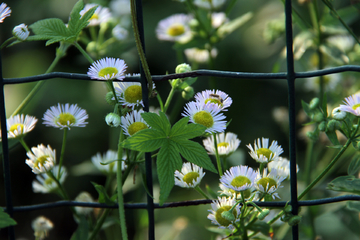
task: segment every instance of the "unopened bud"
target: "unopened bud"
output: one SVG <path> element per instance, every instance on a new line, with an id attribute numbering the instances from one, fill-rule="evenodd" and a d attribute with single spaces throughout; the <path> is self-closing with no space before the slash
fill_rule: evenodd
<path id="1" fill-rule="evenodd" d="M 191 99 L 194 95 L 195 92 L 194 91 L 193 87 L 189 86 L 185 88 L 182 92 L 182 97 L 186 100 L 187 100 Z"/>
<path id="2" fill-rule="evenodd" d="M 322 132 L 326 131 L 327 127 L 327 125 L 325 121 L 324 121 L 320 123 L 318 127 L 320 131 L 324 131 Z"/>
<path id="3" fill-rule="evenodd" d="M 108 92 L 105 97 L 106 102 L 110 105 L 114 105 L 116 104 L 116 100 L 115 100 L 113 92 Z"/>
<path id="4" fill-rule="evenodd" d="M 344 120 L 346 117 L 346 112 L 342 111 L 338 108 L 334 108 L 336 109 L 333 109 L 332 114 L 334 119 L 339 120 Z"/>
<path id="5" fill-rule="evenodd" d="M 257 216 L 259 220 L 263 220 L 270 212 L 270 210 L 268 209 L 264 209 L 260 212 L 259 212 Z"/>
<path id="6" fill-rule="evenodd" d="M 319 98 L 315 98 L 311 100 L 309 104 L 309 108 L 312 110 L 316 109 L 319 105 L 320 101 Z"/>
<path id="7" fill-rule="evenodd" d="M 312 118 L 313 118 L 313 121 L 318 122 L 320 122 L 324 120 L 324 115 L 320 112 L 316 113 L 315 113 Z"/>
<path id="8" fill-rule="evenodd" d="M 313 132 L 306 132 L 306 136 L 310 139 L 314 141 L 316 141 L 318 138 L 318 134 Z"/>
<path id="9" fill-rule="evenodd" d="M 119 115 L 114 113 L 110 113 L 106 116 L 105 120 L 108 126 L 113 127 L 118 127 L 120 125 L 121 121 L 121 119 Z"/>
<path id="10" fill-rule="evenodd" d="M 290 226 L 294 226 L 300 223 L 302 217 L 297 215 L 296 216 L 292 216 L 289 220 L 288 223 Z"/>
<path id="11" fill-rule="evenodd" d="M 181 64 L 180 64 L 176 67 L 175 72 L 175 73 L 179 74 L 180 73 L 184 73 L 192 71 L 192 69 L 190 65 L 185 63 Z"/>
<path id="12" fill-rule="evenodd" d="M 221 214 L 221 216 L 227 220 L 232 221 L 236 220 L 235 219 L 234 214 L 233 215 L 232 211 L 223 211 Z"/>
<path id="13" fill-rule="evenodd" d="M 335 131 L 338 125 L 339 125 L 337 120 L 332 119 L 332 120 L 329 121 L 327 125 L 327 130 L 330 131 Z"/>

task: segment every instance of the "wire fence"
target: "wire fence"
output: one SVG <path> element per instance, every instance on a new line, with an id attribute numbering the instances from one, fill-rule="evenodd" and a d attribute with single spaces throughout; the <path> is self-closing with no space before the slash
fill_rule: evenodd
<path id="1" fill-rule="evenodd" d="M 350 195 L 312 200 L 298 201 L 296 168 L 295 101 L 295 79 L 321 76 L 343 72 L 360 72 L 360 66 L 354 66 L 350 65 L 330 68 L 321 70 L 302 72 L 294 72 L 292 13 L 292 5 L 291 0 L 285 0 L 285 8 L 286 44 L 287 72 L 277 73 L 255 73 L 235 72 L 211 70 L 200 70 L 179 74 L 157 75 L 152 76 L 153 81 L 168 81 L 166 80 L 188 77 L 204 77 L 206 76 L 228 78 L 234 78 L 243 80 L 260 79 L 282 79 L 287 81 L 288 86 L 289 128 L 290 178 L 290 193 L 291 199 L 290 203 L 282 201 L 270 202 L 255 202 L 258 206 L 267 207 L 281 208 L 288 204 L 292 206 L 292 214 L 297 216 L 300 206 L 312 206 L 332 203 L 344 201 L 360 201 L 360 196 Z M 3 134 L 2 137 L 3 172 L 5 188 L 6 207 L 3 209 L 12 217 L 14 212 L 25 212 L 60 207 L 79 206 L 99 208 L 117 208 L 118 204 L 110 205 L 99 203 L 88 203 L 72 201 L 60 201 L 43 204 L 39 204 L 27 206 L 13 206 L 10 177 L 9 148 L 7 134 Z M 1 102 L 0 107 L 1 129 L 3 133 L 7 132 L 5 103 L 4 86 L 8 84 L 20 84 L 44 80 L 48 81 L 55 78 L 63 78 L 76 80 L 95 81 L 91 79 L 85 74 L 75 74 L 71 73 L 57 72 L 21 78 L 12 78 L 4 79 L 2 73 L 2 64 L 0 55 L 0 80 L 2 91 L 0 91 L 0 96 Z M 154 203 L 152 197 L 148 196 L 146 203 L 125 203 L 125 209 L 147 209 L 149 222 L 148 239 L 155 240 L 155 226 L 154 209 L 163 208 L 191 206 L 203 204 L 210 204 L 212 200 L 198 200 L 178 202 L 166 203 L 161 206 Z M 143 92 L 144 111 L 148 111 L 149 105 L 149 101 L 147 91 L 147 82 L 144 73 L 140 66 L 140 76 L 128 76 L 122 81 L 129 82 L 142 82 Z M 145 50 L 144 41 L 145 38 L 143 29 L 142 6 L 141 0 L 136 0 L 137 19 L 139 25 L 140 39 Z M 146 153 L 145 157 L 147 181 L 149 193 L 152 194 L 152 163 L 150 153 Z M 292 226 L 292 239 L 295 240 L 299 239 L 299 230 L 298 225 Z M 15 240 L 15 228 L 12 226 L 8 228 L 8 235 L 10 240 Z"/>

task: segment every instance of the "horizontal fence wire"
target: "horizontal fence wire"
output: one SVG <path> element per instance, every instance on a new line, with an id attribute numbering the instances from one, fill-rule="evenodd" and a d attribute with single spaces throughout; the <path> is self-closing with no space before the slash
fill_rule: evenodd
<path id="1" fill-rule="evenodd" d="M 38 204 L 26 206 L 19 206 L 13 208 L 13 212 L 25 212 L 34 211 L 59 207 L 71 207 L 69 206 L 78 207 L 106 208 L 115 209 L 119 208 L 117 204 L 111 205 L 100 203 L 92 203 L 72 201 L 67 201 L 63 200 L 49 203 Z M 344 195 L 341 196 L 326 198 L 311 200 L 298 201 L 298 206 L 315 206 L 340 202 L 347 201 L 360 201 L 360 195 Z M 154 209 L 170 208 L 181 207 L 194 206 L 213 203 L 213 200 L 203 199 L 201 200 L 192 200 L 177 202 L 172 202 L 164 203 L 161 207 L 158 203 L 154 203 Z M 289 203 L 285 201 L 261 202 L 254 201 L 255 204 L 262 207 L 273 208 L 283 208 Z M 125 203 L 124 206 L 127 209 L 147 209 L 147 203 Z M 4 206 L 3 208 L 5 211 L 6 209 Z"/>

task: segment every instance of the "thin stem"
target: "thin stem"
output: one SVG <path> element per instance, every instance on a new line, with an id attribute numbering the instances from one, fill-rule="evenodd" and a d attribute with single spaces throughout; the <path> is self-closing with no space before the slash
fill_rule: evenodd
<path id="1" fill-rule="evenodd" d="M 217 144 L 216 133 L 213 133 L 214 143 L 215 155 L 218 169 L 220 177 L 224 174 L 223 173 L 221 162 L 220 156 L 219 156 Z"/>
<path id="2" fill-rule="evenodd" d="M 58 176 L 60 179 L 60 174 L 63 161 L 65 151 L 66 143 L 67 133 L 68 129 L 66 128 L 64 128 L 63 139 L 61 153 L 59 163 Z"/>
<path id="3" fill-rule="evenodd" d="M 210 199 L 205 193 L 199 186 L 196 186 L 194 189 L 199 193 L 206 199 Z"/>
<path id="4" fill-rule="evenodd" d="M 167 110 L 173 97 L 176 90 L 176 87 L 173 86 L 176 86 L 179 80 L 180 79 L 175 79 L 174 81 L 173 79 L 172 85 L 171 83 L 172 87 L 169 93 L 169 94 L 165 103 L 163 112 L 166 113 Z"/>
<path id="5" fill-rule="evenodd" d="M 98 234 L 101 229 L 102 226 L 108 215 L 112 209 L 108 208 L 107 207 L 103 213 L 100 218 L 101 219 L 98 219 L 93 231 L 92 232 L 88 240 L 94 240 Z"/>
<path id="6" fill-rule="evenodd" d="M 121 231 L 123 240 L 127 240 L 128 239 L 126 223 L 125 217 L 124 202 L 122 187 L 123 183 L 122 178 L 122 166 L 121 161 L 119 161 L 117 167 L 117 186 L 118 204 L 119 216 Z M 122 159 L 123 149 L 121 146 L 121 144 L 123 137 L 123 132 L 121 128 L 120 131 L 119 141 L 118 148 L 118 159 Z"/>
<path id="7" fill-rule="evenodd" d="M 142 65 L 148 84 L 149 91 L 147 92 L 150 94 L 152 94 L 153 84 L 151 75 L 148 64 L 147 63 L 144 51 L 142 46 L 141 43 L 140 35 L 137 21 L 136 16 L 137 16 L 136 11 L 135 4 L 135 0 L 131 0 L 130 2 L 131 4 L 131 8 L 132 24 L 134 32 L 135 41 L 137 49 L 140 59 Z"/>
<path id="8" fill-rule="evenodd" d="M 88 53 L 76 42 L 74 42 L 74 45 L 83 55 L 90 63 L 91 65 L 94 61 Z"/>
<path id="9" fill-rule="evenodd" d="M 18 139 L 19 141 L 25 149 L 27 151 L 25 152 L 30 152 L 30 149 L 27 145 L 22 137 Z"/>
<path id="10" fill-rule="evenodd" d="M 15 40 L 16 40 L 16 37 L 14 36 L 10 38 L 5 41 L 0 47 L 0 49 L 2 49 L 7 46 L 10 42 L 10 41 Z"/>

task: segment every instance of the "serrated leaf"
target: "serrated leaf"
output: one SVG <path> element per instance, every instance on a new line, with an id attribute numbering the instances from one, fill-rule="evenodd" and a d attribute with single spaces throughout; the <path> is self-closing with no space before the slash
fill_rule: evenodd
<path id="1" fill-rule="evenodd" d="M 14 225 L 15 225 L 18 223 L 13 219 L 5 212 L 4 211 L 1 207 L 0 209 L 0 229 L 3 228 L 8 227 Z"/>
<path id="2" fill-rule="evenodd" d="M 189 117 L 185 117 L 181 119 L 176 123 L 174 124 L 171 130 L 170 135 L 171 138 L 180 138 L 191 139 L 201 135 L 205 132 L 206 128 L 205 126 L 199 124 L 195 124 L 191 123 L 192 124 L 187 124 L 189 120 Z"/>
<path id="3" fill-rule="evenodd" d="M 147 123 L 148 123 L 151 128 L 154 128 L 163 133 L 163 137 L 167 136 L 169 135 L 171 126 L 169 121 L 165 114 L 163 112 L 159 112 L 159 116 L 155 113 L 147 112 L 143 112 L 145 113 L 141 113 L 141 115 L 145 121 Z"/>
<path id="4" fill-rule="evenodd" d="M 70 33 L 61 19 L 55 18 L 50 18 L 48 19 L 40 20 L 34 23 L 29 26 L 35 34 L 37 39 L 42 40 L 52 40 L 47 42 L 47 45 L 60 41 L 62 41 L 69 37 L 71 37 L 71 33 Z M 35 39 L 35 37 L 33 37 L 29 39 Z"/>
<path id="5" fill-rule="evenodd" d="M 355 175 L 353 176 L 357 175 L 360 169 L 360 157 L 357 156 L 353 158 L 348 167 L 348 174 L 351 175 Z"/>
<path id="6" fill-rule="evenodd" d="M 342 176 L 333 180 L 328 184 L 327 189 L 334 190 L 332 191 L 348 192 L 358 194 L 360 194 L 360 179 L 359 179 L 354 176 Z"/>
<path id="7" fill-rule="evenodd" d="M 93 182 L 91 182 L 94 186 L 99 195 L 98 199 L 99 203 L 104 203 L 108 205 L 113 205 L 115 204 L 114 199 L 110 198 L 107 194 L 106 189 L 101 185 L 99 185 Z"/>
<path id="8" fill-rule="evenodd" d="M 143 129 L 132 136 L 123 141 L 121 144 L 122 147 L 137 151 L 146 152 L 151 152 L 156 150 L 161 147 L 162 143 L 163 144 L 166 137 L 164 137 L 162 132 L 161 132 L 156 129 Z"/>
<path id="9" fill-rule="evenodd" d="M 70 15 L 70 19 L 68 24 L 68 28 L 72 35 L 77 37 L 80 34 L 81 30 L 85 28 L 89 23 L 89 19 L 91 18 L 98 6 L 96 6 L 90 9 L 81 16 L 80 13 L 82 9 L 83 11 L 84 5 L 83 0 L 79 0 L 74 6 L 72 10 Z"/>
<path id="10" fill-rule="evenodd" d="M 203 146 L 202 147 L 199 143 L 184 139 L 176 139 L 174 140 L 176 143 L 180 153 L 186 160 L 215 173 L 218 173 L 216 169 L 212 163 L 211 160 Z"/>
<path id="11" fill-rule="evenodd" d="M 175 149 L 173 145 L 173 141 L 168 140 L 164 143 L 159 152 L 157 160 L 157 170 L 160 186 L 160 195 L 159 202 L 160 206 L 164 204 L 170 193 L 173 187 L 175 182 L 174 177 L 174 173 L 176 170 L 181 168 L 182 164 L 182 160 L 179 154 Z"/>

